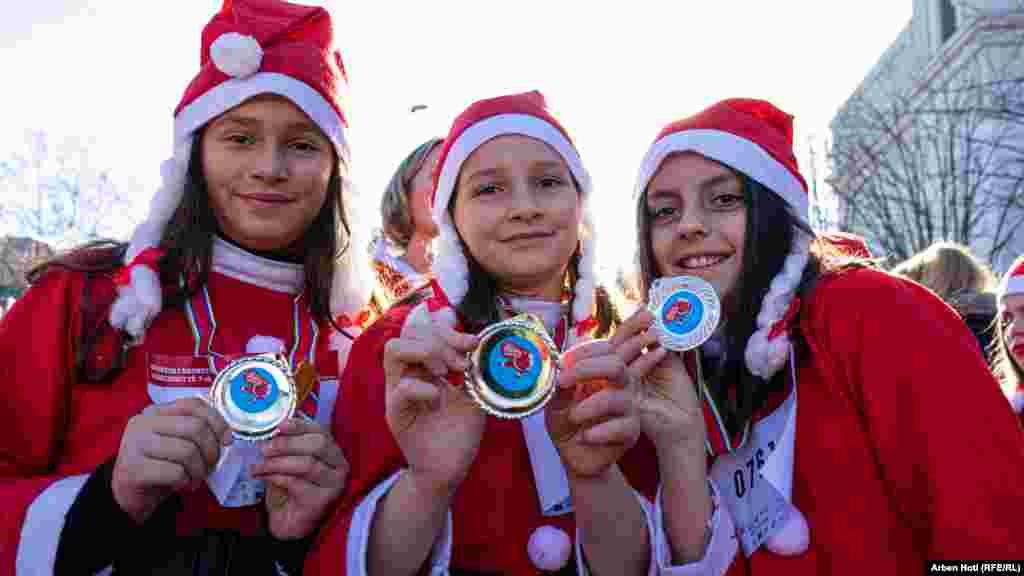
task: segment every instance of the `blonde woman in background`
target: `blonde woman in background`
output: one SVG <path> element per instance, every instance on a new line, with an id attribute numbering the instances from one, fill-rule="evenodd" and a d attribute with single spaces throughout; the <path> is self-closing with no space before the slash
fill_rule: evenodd
<path id="1" fill-rule="evenodd" d="M 1024 424 L 1024 255 L 1017 258 L 1005 275 L 998 289 L 999 311 L 1000 318 L 996 325 L 992 359 L 993 369 L 1014 410 Z"/>
<path id="2" fill-rule="evenodd" d="M 995 290 L 998 280 L 989 267 L 972 253 L 968 247 L 952 242 L 937 242 L 894 268 L 892 272 L 915 281 L 930 289 L 957 311 L 977 338 L 982 350 L 988 350 L 993 340 L 992 324 L 996 316 L 996 305 Z"/>
<path id="3" fill-rule="evenodd" d="M 425 281 L 432 261 L 430 243 L 437 234 L 437 228 L 431 217 L 432 174 L 443 139 L 432 138 L 417 147 L 403 160 L 389 182 L 381 201 L 382 229 L 372 247 L 374 268 L 381 288 L 390 301 L 398 300 Z"/>

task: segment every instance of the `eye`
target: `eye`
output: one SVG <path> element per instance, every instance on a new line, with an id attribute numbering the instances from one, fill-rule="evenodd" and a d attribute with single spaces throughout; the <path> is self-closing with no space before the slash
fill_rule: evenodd
<path id="1" fill-rule="evenodd" d="M 744 202 L 744 198 L 741 194 L 725 193 L 716 195 L 712 198 L 711 203 L 712 207 L 716 209 L 732 209 L 742 206 Z"/>
<path id="2" fill-rule="evenodd" d="M 473 192 L 473 196 L 480 196 L 491 195 L 495 194 L 500 191 L 500 187 L 496 184 L 492 183 L 486 183 L 488 184 L 483 184 L 476 187 Z"/>
<path id="3" fill-rule="evenodd" d="M 241 146 L 250 146 L 256 143 L 256 139 L 253 135 L 245 133 L 230 133 L 224 136 L 225 141 Z"/>
<path id="4" fill-rule="evenodd" d="M 541 188 L 551 188 L 558 187 L 566 185 L 565 180 L 559 177 L 553 176 L 544 176 L 539 179 L 537 184 Z"/>
<path id="5" fill-rule="evenodd" d="M 648 207 L 648 218 L 656 223 L 662 223 L 671 221 L 678 213 L 678 209 L 674 206 L 663 206 L 659 207 Z"/>
<path id="6" fill-rule="evenodd" d="M 308 154 L 318 152 L 321 148 L 317 143 L 307 140 L 300 140 L 290 143 L 289 146 L 294 150 Z"/>

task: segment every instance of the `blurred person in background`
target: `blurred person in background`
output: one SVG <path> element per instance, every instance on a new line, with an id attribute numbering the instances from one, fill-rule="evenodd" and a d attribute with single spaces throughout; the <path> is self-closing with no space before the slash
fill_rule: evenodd
<path id="1" fill-rule="evenodd" d="M 374 267 L 378 282 L 389 301 L 396 301 L 426 282 L 432 261 L 430 242 L 439 234 L 431 215 L 432 175 L 443 140 L 439 138 L 432 138 L 417 147 L 403 160 L 389 182 L 381 201 L 382 228 L 371 248 Z"/>
<path id="2" fill-rule="evenodd" d="M 996 325 L 992 361 L 993 369 L 1014 410 L 1024 423 L 1024 256 L 1019 256 L 1004 277 L 998 289 L 999 307 L 999 320 Z"/>
<path id="3" fill-rule="evenodd" d="M 892 269 L 892 273 L 911 279 L 930 289 L 958 312 L 977 339 L 983 352 L 987 352 L 993 343 L 993 324 L 996 317 L 996 303 L 995 290 L 998 280 L 989 267 L 972 253 L 968 247 L 952 242 L 937 242 Z"/>

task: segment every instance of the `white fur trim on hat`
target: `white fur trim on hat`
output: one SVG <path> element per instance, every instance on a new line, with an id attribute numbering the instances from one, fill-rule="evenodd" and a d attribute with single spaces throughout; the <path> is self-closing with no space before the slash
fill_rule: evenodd
<path id="1" fill-rule="evenodd" d="M 1000 303 L 1009 296 L 1024 293 L 1024 274 L 1011 275 L 1008 273 L 1001 283 L 998 291 Z"/>
<path id="2" fill-rule="evenodd" d="M 673 133 L 663 137 L 653 144 L 645 156 L 639 171 L 635 193 L 639 197 L 665 158 L 672 153 L 691 151 L 726 165 L 747 175 L 777 194 L 792 207 L 797 217 L 806 224 L 809 220 L 809 200 L 807 192 L 793 173 L 759 146 L 746 139 L 724 131 L 705 129 L 695 129 Z"/>
<path id="3" fill-rule="evenodd" d="M 345 123 L 336 111 L 318 91 L 301 81 L 283 74 L 270 72 L 260 72 L 244 78 L 231 78 L 217 85 L 196 98 L 179 112 L 175 118 L 174 137 L 176 145 L 192 139 L 194 132 L 210 121 L 254 96 L 262 94 L 274 94 L 285 97 L 305 112 L 333 143 L 339 155 L 347 162 L 351 156 L 345 134 Z"/>
<path id="4" fill-rule="evenodd" d="M 471 154 L 485 142 L 504 135 L 523 135 L 542 141 L 556 150 L 566 163 L 581 188 L 583 203 L 582 255 L 579 263 L 573 317 L 578 323 L 592 314 L 596 281 L 594 266 L 596 261 L 596 233 L 590 208 L 592 181 L 575 148 L 559 129 L 543 119 L 527 114 L 503 114 L 483 119 L 465 129 L 450 147 L 438 178 L 433 208 L 433 218 L 439 228 L 439 235 L 435 241 L 435 259 L 431 271 L 451 303 L 458 306 L 468 290 L 468 263 L 453 223 L 447 211 L 462 165 Z"/>

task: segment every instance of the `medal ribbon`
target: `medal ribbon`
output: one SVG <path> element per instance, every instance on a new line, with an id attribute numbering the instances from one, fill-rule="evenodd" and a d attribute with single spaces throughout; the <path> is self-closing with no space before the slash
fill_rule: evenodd
<path id="1" fill-rule="evenodd" d="M 568 322 L 568 308 L 563 300 L 563 311 L 556 329 L 554 340 L 560 352 L 564 352 L 564 348 L 566 343 L 566 339 Z M 511 318 L 517 314 L 508 300 L 503 296 L 499 295 L 498 299 L 502 314 L 503 319 Z"/>
<path id="2" fill-rule="evenodd" d="M 206 354 L 211 372 L 214 376 L 221 371 L 230 361 L 244 352 L 232 355 L 219 354 L 213 350 L 213 344 L 217 329 L 217 323 L 207 288 L 204 284 L 185 304 L 185 311 L 194 339 L 194 354 L 198 356 Z M 309 312 L 308 307 L 303 304 L 303 294 L 293 297 L 292 330 L 292 346 L 288 356 L 290 366 L 294 370 L 302 359 L 315 366 L 316 345 L 319 335 L 319 328 Z"/>
<path id="3" fill-rule="evenodd" d="M 748 421 L 741 433 L 730 437 L 724 420 L 704 377 L 699 348 L 692 355 L 688 357 L 686 363 L 689 369 L 693 365 L 692 372 L 696 373 L 698 386 L 703 400 L 703 411 L 707 434 L 705 444 L 707 454 L 713 458 L 720 454 L 726 453 L 731 454 L 742 447 L 748 441 L 750 430 L 750 422 Z"/>

